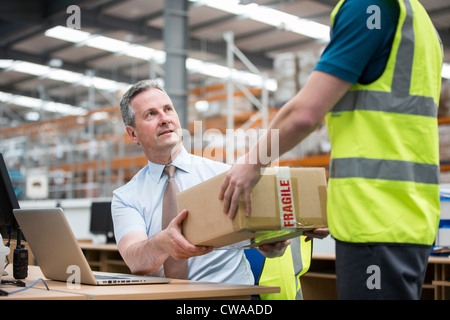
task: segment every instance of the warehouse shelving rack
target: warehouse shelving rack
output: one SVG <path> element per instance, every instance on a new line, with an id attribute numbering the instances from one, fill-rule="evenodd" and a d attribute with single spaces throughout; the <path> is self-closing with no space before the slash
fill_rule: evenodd
<path id="1" fill-rule="evenodd" d="M 46 175 L 48 179 L 48 199 L 98 197 L 109 197 L 114 189 L 124 184 L 139 170 L 147 164 L 147 160 L 139 147 L 134 144 L 125 133 L 118 106 L 112 106 L 93 111 L 83 116 L 69 116 L 36 123 L 29 123 L 16 127 L 0 129 L 0 152 L 4 153 L 10 169 L 14 171 L 15 182 L 23 191 L 21 197 L 26 199 L 26 179 L 37 172 Z M 278 164 L 284 166 L 305 166 L 324 167 L 328 170 L 330 153 L 317 153 L 293 157 L 282 157 Z M 261 126 L 261 117 L 258 117 L 258 110 L 234 115 L 234 122 L 236 127 L 257 128 Z M 217 116 L 201 120 L 204 129 L 214 128 L 221 132 L 226 132 L 226 116 Z M 450 172 L 450 159 L 441 159 L 441 172 Z M 438 119 L 439 126 L 450 126 L 450 117 L 442 117 Z M 274 117 L 278 109 L 269 108 L 269 120 Z M 226 157 L 225 150 L 221 150 L 222 159 L 214 159 L 225 161 Z M 191 122 L 189 130 L 192 134 L 193 127 Z M 199 154 L 199 150 L 193 150 L 193 153 Z"/>

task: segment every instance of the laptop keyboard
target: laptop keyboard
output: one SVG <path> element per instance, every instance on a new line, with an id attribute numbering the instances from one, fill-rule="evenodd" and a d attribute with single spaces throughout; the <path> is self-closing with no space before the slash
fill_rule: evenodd
<path id="1" fill-rule="evenodd" d="M 113 280 L 117 280 L 124 279 L 124 280 L 129 279 L 129 278 L 117 276 L 101 275 L 96 274 L 95 277 L 96 279 L 101 280 L 109 280 L 109 279 Z"/>

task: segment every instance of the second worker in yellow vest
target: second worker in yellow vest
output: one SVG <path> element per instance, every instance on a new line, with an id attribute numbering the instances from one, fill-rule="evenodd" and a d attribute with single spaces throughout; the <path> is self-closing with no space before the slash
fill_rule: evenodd
<path id="1" fill-rule="evenodd" d="M 439 155 L 438 151 L 437 110 L 441 83 L 442 47 L 439 37 L 426 11 L 417 0 L 342 0 L 337 5 L 331 16 L 331 40 L 305 86 L 289 101 L 285 104 L 270 125 L 268 135 L 261 137 L 257 144 L 229 171 L 219 196 L 224 199 L 224 207 L 232 216 L 241 193 L 248 194 L 259 179 L 262 163 L 250 163 L 249 159 L 257 159 L 259 148 L 277 148 L 280 155 L 295 146 L 326 119 L 332 147 L 328 191 L 328 216 L 331 234 L 336 240 L 336 263 L 338 282 L 338 294 L 341 299 L 419 299 L 430 248 L 436 234 L 439 217 Z M 279 145 L 268 145 L 272 130 L 278 130 Z"/>

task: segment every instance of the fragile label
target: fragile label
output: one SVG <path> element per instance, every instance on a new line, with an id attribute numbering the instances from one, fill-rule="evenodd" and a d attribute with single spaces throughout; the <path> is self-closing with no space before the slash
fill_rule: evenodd
<path id="1" fill-rule="evenodd" d="M 294 203 L 293 192 L 293 188 L 292 181 L 290 175 L 290 171 L 289 167 L 278 167 L 276 177 L 277 186 L 279 207 L 281 226 L 282 229 L 289 229 L 296 228 L 296 215 Z"/>

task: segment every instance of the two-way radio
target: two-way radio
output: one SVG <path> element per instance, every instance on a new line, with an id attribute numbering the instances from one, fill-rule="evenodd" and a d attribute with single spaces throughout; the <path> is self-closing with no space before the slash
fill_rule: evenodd
<path id="1" fill-rule="evenodd" d="M 17 233 L 17 244 L 13 254 L 13 275 L 15 279 L 24 279 L 27 277 L 28 273 L 28 251 L 22 243 L 21 245 L 21 238 L 22 232 L 20 228 L 18 228 Z"/>

